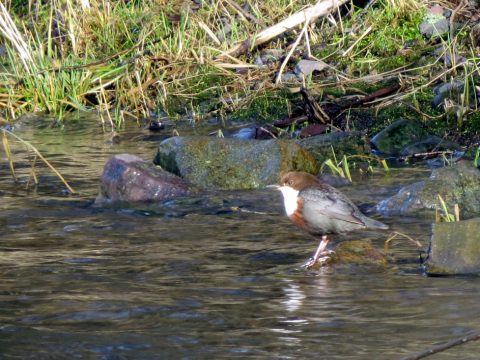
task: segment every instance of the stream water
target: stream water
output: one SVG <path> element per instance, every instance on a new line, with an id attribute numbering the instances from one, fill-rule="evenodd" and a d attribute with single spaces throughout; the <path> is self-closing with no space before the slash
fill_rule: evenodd
<path id="1" fill-rule="evenodd" d="M 16 134 L 35 145 L 69 181 L 79 195 L 68 195 L 62 183 L 38 162 L 39 185 L 25 190 L 30 166 L 24 146 L 11 140 L 19 182 L 13 183 L 4 154 L 0 151 L 0 359 L 171 359 L 234 358 L 278 359 L 396 359 L 478 330 L 480 279 L 473 277 L 428 278 L 421 273 L 418 251 L 410 243 L 400 240 L 393 244 L 394 265 L 383 271 L 349 267 L 307 273 L 300 267 L 316 248 L 316 241 L 293 227 L 283 214 L 281 194 L 267 190 L 226 192 L 213 192 L 191 199 L 173 201 L 160 205 L 139 205 L 126 208 L 99 208 L 91 205 L 98 191 L 99 178 L 106 159 L 113 154 L 128 152 L 151 160 L 160 138 L 134 125 L 120 133 L 121 142 L 111 142 L 109 131 L 103 132 L 97 119 L 82 118 L 63 129 L 49 128 L 36 117 L 19 124 Z M 388 177 L 380 173 L 342 190 L 357 203 L 374 203 L 396 192 L 401 186 L 427 174 L 417 169 L 400 169 Z M 396 230 L 427 244 L 433 217 L 429 216 L 379 218 Z M 480 345 L 473 342 L 436 355 L 432 359 L 479 359 Z M 349 238 L 368 238 L 381 248 L 389 233 L 369 231 L 348 235 Z"/>

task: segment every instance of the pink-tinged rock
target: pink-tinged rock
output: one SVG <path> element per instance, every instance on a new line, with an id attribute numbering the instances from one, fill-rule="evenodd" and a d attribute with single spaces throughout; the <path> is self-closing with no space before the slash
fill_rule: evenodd
<path id="1" fill-rule="evenodd" d="M 427 13 L 432 15 L 435 16 L 443 16 L 444 10 L 445 10 L 442 6 L 438 5 L 435 5 L 431 7 L 427 10 Z"/>
<path id="2" fill-rule="evenodd" d="M 128 154 L 116 155 L 109 159 L 105 165 L 101 178 L 100 193 L 95 202 L 97 205 L 110 204 L 118 202 L 159 202 L 171 199 L 176 197 L 185 196 L 189 194 L 187 183 L 181 178 L 166 171 L 150 162 L 145 161 L 137 156 Z"/>

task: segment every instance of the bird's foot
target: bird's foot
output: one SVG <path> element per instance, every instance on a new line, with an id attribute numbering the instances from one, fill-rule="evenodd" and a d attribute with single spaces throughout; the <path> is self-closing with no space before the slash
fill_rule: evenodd
<path id="1" fill-rule="evenodd" d="M 331 250 L 325 250 L 320 253 L 319 253 L 317 257 L 313 257 L 306 262 L 302 267 L 308 270 L 317 265 L 320 267 L 327 265 L 330 260 L 332 255 L 336 253 L 335 252 Z"/>

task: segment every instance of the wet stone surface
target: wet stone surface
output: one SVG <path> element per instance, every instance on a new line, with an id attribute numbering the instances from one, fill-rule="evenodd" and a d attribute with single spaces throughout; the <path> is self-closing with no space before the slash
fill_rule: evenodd
<path id="1" fill-rule="evenodd" d="M 100 181 L 100 193 L 95 202 L 98 205 L 111 204 L 121 202 L 129 203 L 147 201 L 156 202 L 160 202 L 172 199 L 177 197 L 189 195 L 188 185 L 183 179 L 168 172 L 153 164 L 131 154 L 122 154 L 114 156 L 108 160 L 104 168 Z"/>
<path id="2" fill-rule="evenodd" d="M 438 223 L 433 225 L 433 233 L 430 242 L 428 259 L 425 265 L 427 273 L 431 275 L 443 275 L 480 274 L 480 218 L 475 218 L 457 222 L 448 222 Z"/>

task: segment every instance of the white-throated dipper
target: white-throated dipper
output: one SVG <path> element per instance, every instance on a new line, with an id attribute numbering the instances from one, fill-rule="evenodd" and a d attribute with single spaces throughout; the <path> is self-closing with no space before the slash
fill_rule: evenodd
<path id="1" fill-rule="evenodd" d="M 368 217 L 361 212 L 354 203 L 342 193 L 333 187 L 320 181 L 316 176 L 303 172 L 290 172 L 283 176 L 276 188 L 282 192 L 286 213 L 293 223 L 313 235 L 321 237 L 319 245 L 312 259 L 306 265 L 307 269 L 319 261 L 324 262 L 332 252 L 326 249 L 329 241 L 326 236 L 330 234 L 339 234 L 359 229 L 388 229 L 387 225 Z"/>

